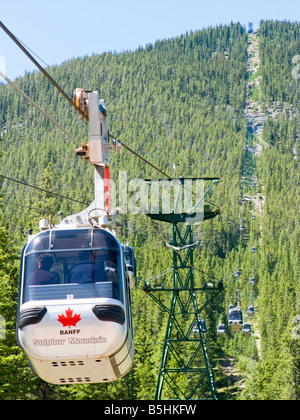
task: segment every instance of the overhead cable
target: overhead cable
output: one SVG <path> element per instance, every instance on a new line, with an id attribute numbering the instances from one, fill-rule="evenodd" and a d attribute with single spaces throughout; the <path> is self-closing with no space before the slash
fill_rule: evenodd
<path id="1" fill-rule="evenodd" d="M 45 70 L 34 58 L 25 47 L 23 43 L 0 21 L 0 26 L 7 34 L 19 47 L 27 56 L 38 68 L 56 88 L 68 101 L 79 113 L 84 119 L 88 120 L 88 116 L 84 113 L 64 91 Z M 128 151 L 136 156 L 154 169 L 160 173 L 168 179 L 171 180 L 172 178 L 150 162 L 122 142 L 119 143 Z M 204 201 L 216 207 L 219 214 L 220 214 L 220 207 L 214 203 L 213 203 L 206 199 Z M 109 134 L 110 138 L 115 139 L 115 136 Z M 182 187 L 188 191 L 189 191 L 186 187 Z M 198 195 L 191 191 L 193 195 Z"/>
<path id="2" fill-rule="evenodd" d="M 43 192 L 71 201 L 86 205 L 88 205 L 87 203 L 77 200 L 71 198 L 54 192 L 38 187 L 16 179 L 0 174 L 0 178 L 6 179 L 13 182 L 24 185 L 24 186 L 32 188 L 37 190 Z"/>
<path id="3" fill-rule="evenodd" d="M 38 62 L 34 58 L 25 47 L 23 43 L 0 21 L 0 26 L 7 34 L 19 47 L 28 57 L 38 68 L 56 88 L 68 101 L 80 114 L 83 118 L 88 119 L 88 118 L 74 102 L 54 80 Z M 150 162 L 148 161 L 136 152 L 126 145 L 124 143 L 120 142 L 124 148 L 133 154 L 160 173 L 171 181 L 172 178 Z M 216 204 L 212 203 L 206 199 L 205 200 L 206 202 L 215 206 L 220 212 L 220 208 Z M 110 135 L 111 138 L 115 139 L 115 136 Z M 197 194 L 191 192 L 195 195 Z"/>
<path id="4" fill-rule="evenodd" d="M 15 43 L 39 69 L 46 77 L 55 87 L 70 103 L 81 115 L 84 119 L 88 119 L 88 117 L 82 112 L 80 108 L 75 105 L 72 99 L 65 92 L 55 81 L 49 74 L 35 59 L 24 46 L 8 28 L 0 21 L 0 26 Z"/>
<path id="5" fill-rule="evenodd" d="M 41 209 L 37 209 L 33 207 L 28 206 L 23 204 L 18 204 L 14 202 L 2 200 L 0 200 L 0 208 L 3 204 L 16 207 L 20 207 L 24 209 L 25 208 L 33 211 L 37 213 L 43 214 L 44 213 Z"/>
<path id="6" fill-rule="evenodd" d="M 28 101 L 35 107 L 45 116 L 52 122 L 72 140 L 76 142 L 79 146 L 80 145 L 82 144 L 79 142 L 69 133 L 58 123 L 48 114 L 37 104 L 27 95 L 14 83 L 5 75 L 0 71 L 0 76 L 5 80 L 15 89 Z"/>

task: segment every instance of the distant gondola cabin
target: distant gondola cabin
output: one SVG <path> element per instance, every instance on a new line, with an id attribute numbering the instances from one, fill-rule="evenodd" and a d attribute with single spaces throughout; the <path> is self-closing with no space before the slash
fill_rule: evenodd
<path id="1" fill-rule="evenodd" d="M 217 335 L 222 338 L 225 338 L 226 334 L 226 326 L 224 324 L 220 324 L 219 326 L 218 324 L 217 331 Z"/>
<path id="2" fill-rule="evenodd" d="M 243 315 L 242 311 L 238 308 L 234 308 L 229 312 L 228 319 L 228 326 L 230 331 L 233 332 L 239 332 L 242 330 L 243 322 Z"/>
<path id="3" fill-rule="evenodd" d="M 254 308 L 252 305 L 247 308 L 247 313 L 248 317 L 253 317 L 255 312 Z"/>
<path id="4" fill-rule="evenodd" d="M 245 323 L 244 325 L 243 323 L 242 331 L 242 335 L 247 338 L 249 338 L 251 335 L 251 325 L 249 323 Z"/>
<path id="5" fill-rule="evenodd" d="M 194 338 L 200 338 L 200 333 L 197 321 L 196 320 L 193 329 L 193 334 Z M 203 334 L 206 334 L 207 332 L 206 325 L 206 321 L 203 319 L 202 319 L 199 321 L 201 329 Z"/>

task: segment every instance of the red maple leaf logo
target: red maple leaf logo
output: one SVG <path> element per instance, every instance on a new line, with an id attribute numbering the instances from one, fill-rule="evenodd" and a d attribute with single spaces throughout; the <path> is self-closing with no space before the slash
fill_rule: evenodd
<path id="1" fill-rule="evenodd" d="M 58 317 L 57 321 L 61 322 L 63 325 L 63 327 L 69 327 L 73 326 L 75 327 L 77 323 L 81 320 L 80 314 L 75 314 L 73 317 L 73 310 L 70 309 L 70 306 L 68 310 L 65 310 L 66 316 L 64 314 L 60 315 L 58 315 Z"/>

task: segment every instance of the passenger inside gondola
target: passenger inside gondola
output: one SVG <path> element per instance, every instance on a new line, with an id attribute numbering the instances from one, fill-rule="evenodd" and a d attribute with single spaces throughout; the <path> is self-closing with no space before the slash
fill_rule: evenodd
<path id="1" fill-rule="evenodd" d="M 104 268 L 105 276 L 107 281 L 118 282 L 118 274 L 117 265 L 110 260 L 104 262 Z"/>
<path id="2" fill-rule="evenodd" d="M 236 309 L 231 311 L 229 317 L 229 321 L 237 321 L 242 322 L 243 318 L 242 313 L 240 310 Z"/>
<path id="3" fill-rule="evenodd" d="M 72 295 L 74 299 L 83 298 L 99 297 L 114 298 L 122 301 L 122 292 L 121 279 L 119 269 L 119 255 L 118 251 L 112 250 L 84 250 L 79 253 L 76 251 L 68 251 L 43 253 L 39 255 L 32 253 L 26 257 L 25 268 L 25 292 L 24 297 L 25 301 L 31 300 L 56 299 L 61 299 L 68 295 Z"/>
<path id="4" fill-rule="evenodd" d="M 35 271 L 31 273 L 28 279 L 28 285 L 39 285 L 58 284 L 60 281 L 59 275 L 50 271 L 54 261 L 52 255 L 45 253 L 39 256 L 38 261 L 38 267 Z"/>
<path id="5" fill-rule="evenodd" d="M 22 274 L 23 288 L 23 302 L 33 301 L 65 299 L 70 295 L 72 299 L 109 298 L 123 301 L 123 265 L 121 261 L 121 256 L 118 244 L 113 237 L 106 232 L 98 229 L 92 231 L 83 229 L 76 232 L 72 230 L 64 231 L 50 231 L 42 232 L 33 239 L 24 250 L 24 257 Z"/>
<path id="6" fill-rule="evenodd" d="M 98 281 L 104 281 L 105 275 L 103 263 L 101 264 L 95 264 L 95 262 L 90 260 L 94 258 L 90 251 L 83 251 L 78 255 L 79 263 L 72 267 L 69 273 L 69 283 L 88 283 Z"/>

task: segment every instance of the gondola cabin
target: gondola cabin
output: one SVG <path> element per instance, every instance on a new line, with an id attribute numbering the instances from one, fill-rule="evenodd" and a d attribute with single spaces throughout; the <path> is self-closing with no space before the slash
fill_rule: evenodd
<path id="1" fill-rule="evenodd" d="M 200 333 L 198 323 L 196 320 L 193 329 L 193 334 L 194 338 L 200 338 Z M 201 329 L 203 334 L 205 334 L 207 333 L 206 322 L 204 319 L 202 319 L 199 321 Z"/>
<path id="2" fill-rule="evenodd" d="M 251 335 L 251 325 L 249 323 L 245 323 L 244 325 L 243 323 L 242 331 L 242 335 L 247 338 L 249 338 Z"/>
<path id="3" fill-rule="evenodd" d="M 226 326 L 224 324 L 220 324 L 219 326 L 218 324 L 217 331 L 217 335 L 222 338 L 225 338 L 226 336 Z"/>
<path id="4" fill-rule="evenodd" d="M 48 229 L 32 237 L 23 248 L 21 262 L 17 326 L 17 337 L 18 343 L 28 356 L 31 366 L 37 375 L 49 383 L 60 384 L 109 382 L 121 378 L 132 366 L 134 355 L 134 348 L 129 277 L 125 262 L 124 250 L 121 244 L 108 230 L 93 226 L 73 229 Z"/>
<path id="5" fill-rule="evenodd" d="M 236 307 L 230 311 L 228 317 L 228 327 L 231 332 L 240 332 L 242 331 L 243 323 L 243 314 L 241 310 L 237 307 Z"/>
<path id="6" fill-rule="evenodd" d="M 255 313 L 254 306 L 252 305 L 247 308 L 247 313 L 248 317 L 253 317 Z"/>

